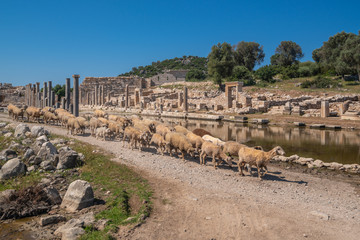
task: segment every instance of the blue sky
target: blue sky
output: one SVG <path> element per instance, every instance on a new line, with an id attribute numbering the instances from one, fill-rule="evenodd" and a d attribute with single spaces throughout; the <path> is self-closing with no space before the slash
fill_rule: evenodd
<path id="1" fill-rule="evenodd" d="M 342 31 L 358 33 L 360 29 L 360 19 L 357 13 L 360 6 L 360 1 L 267 1 L 263 0 L 253 1 L 195 1 L 131 1 L 109 0 L 96 1 L 64 0 L 0 0 L 0 82 L 9 82 L 15 85 L 24 85 L 28 83 L 51 81 L 55 84 L 64 84 L 66 78 L 76 73 L 81 75 L 81 80 L 87 76 L 113 76 L 129 71 L 132 67 L 150 64 L 154 61 L 187 55 L 207 56 L 212 45 L 222 42 L 234 44 L 240 41 L 254 41 L 263 45 L 266 56 L 264 64 L 268 64 L 271 56 L 281 41 L 288 40 L 296 41 L 302 48 L 305 56 L 302 60 L 311 60 L 311 53 L 332 35 Z"/>

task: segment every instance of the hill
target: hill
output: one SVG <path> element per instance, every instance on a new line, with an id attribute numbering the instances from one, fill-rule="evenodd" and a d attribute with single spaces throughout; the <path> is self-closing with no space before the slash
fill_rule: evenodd
<path id="1" fill-rule="evenodd" d="M 168 59 L 161 61 L 154 62 L 150 65 L 135 67 L 133 67 L 131 71 L 118 75 L 121 76 L 125 76 L 136 75 L 142 77 L 151 77 L 164 72 L 166 70 L 177 70 L 181 69 L 188 70 L 194 70 L 196 69 L 207 73 L 207 58 L 203 57 L 191 56 L 184 56 L 180 58 L 176 57 L 172 59 Z"/>

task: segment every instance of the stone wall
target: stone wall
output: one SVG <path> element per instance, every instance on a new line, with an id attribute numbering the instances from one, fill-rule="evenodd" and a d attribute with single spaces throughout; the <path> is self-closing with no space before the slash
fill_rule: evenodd
<path id="1" fill-rule="evenodd" d="M 165 83 L 172 83 L 181 81 L 185 81 L 186 73 L 187 75 L 188 70 L 167 70 L 165 73 L 159 74 L 149 78 L 151 82 L 151 86 L 156 86 L 161 85 Z"/>
<path id="2" fill-rule="evenodd" d="M 25 102 L 25 97 L 24 99 L 25 92 L 25 88 L 21 86 L 19 87 L 15 87 L 10 83 L 0 83 L 0 104 L 5 106 L 6 105 L 9 103 L 18 103 L 20 104 Z"/>

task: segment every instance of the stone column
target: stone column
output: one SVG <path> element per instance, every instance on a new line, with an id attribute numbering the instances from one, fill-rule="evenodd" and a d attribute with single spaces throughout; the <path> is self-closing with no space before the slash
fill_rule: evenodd
<path id="1" fill-rule="evenodd" d="M 182 108 L 181 107 L 183 103 L 183 93 L 182 92 L 178 92 L 178 108 Z"/>
<path id="2" fill-rule="evenodd" d="M 322 101 L 321 104 L 321 117 L 324 118 L 328 117 L 329 115 L 329 101 Z"/>
<path id="3" fill-rule="evenodd" d="M 71 79 L 70 78 L 66 78 L 65 91 L 65 109 L 69 111 L 69 107 L 71 99 L 70 82 Z"/>
<path id="4" fill-rule="evenodd" d="M 188 112 L 188 90 L 186 86 L 184 87 L 184 91 L 183 96 L 184 94 L 183 101 L 184 99 L 183 106 L 183 111 Z"/>
<path id="5" fill-rule="evenodd" d="M 56 103 L 55 104 L 56 98 L 55 97 L 55 93 L 52 89 L 51 94 L 51 103 L 50 107 L 55 107 Z"/>
<path id="6" fill-rule="evenodd" d="M 47 95 L 47 92 L 48 88 L 47 87 L 47 82 L 44 82 L 43 85 L 43 107 L 46 107 L 47 105 L 46 101 L 48 93 Z"/>
<path id="7" fill-rule="evenodd" d="M 36 82 L 36 93 L 35 98 L 36 96 L 35 105 L 36 107 L 40 108 L 40 98 L 39 100 L 40 94 L 39 95 L 40 91 L 40 82 Z"/>
<path id="8" fill-rule="evenodd" d="M 29 95 L 28 89 L 28 85 L 26 85 L 25 88 L 25 105 L 29 106 L 27 105 L 29 105 L 28 101 Z"/>
<path id="9" fill-rule="evenodd" d="M 100 105 L 103 105 L 104 103 L 104 85 L 101 85 L 100 88 Z"/>
<path id="10" fill-rule="evenodd" d="M 107 101 L 110 102 L 111 100 L 111 92 L 108 92 L 107 95 Z"/>
<path id="11" fill-rule="evenodd" d="M 61 97 L 61 107 L 62 109 L 66 109 L 66 98 L 65 97 Z"/>
<path id="12" fill-rule="evenodd" d="M 98 85 L 95 85 L 94 96 L 93 103 L 94 105 L 98 105 Z"/>
<path id="13" fill-rule="evenodd" d="M 238 101 L 239 103 L 240 99 L 240 94 L 238 93 L 242 92 L 243 82 L 239 82 L 236 88 L 236 101 Z"/>
<path id="14" fill-rule="evenodd" d="M 80 75 L 73 75 L 74 82 L 73 87 L 73 109 L 75 110 L 73 110 L 75 117 L 78 117 L 79 115 L 79 81 Z"/>
<path id="15" fill-rule="evenodd" d="M 125 108 L 128 108 L 129 106 L 129 86 L 127 83 L 125 91 Z"/>
<path id="16" fill-rule="evenodd" d="M 87 98 L 86 103 L 88 105 L 90 105 L 90 94 L 91 93 L 87 92 L 87 95 L 86 98 L 87 96 L 86 100 Z"/>
<path id="17" fill-rule="evenodd" d="M 48 81 L 48 106 L 51 107 L 53 106 L 52 97 L 52 81 Z"/>
<path id="18" fill-rule="evenodd" d="M 232 107 L 232 93 L 231 88 L 227 88 L 229 89 L 228 93 L 226 97 L 226 105 L 227 109 L 231 109 Z"/>

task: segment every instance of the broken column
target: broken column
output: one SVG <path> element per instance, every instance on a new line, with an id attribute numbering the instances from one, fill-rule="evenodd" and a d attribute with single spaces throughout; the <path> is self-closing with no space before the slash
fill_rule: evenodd
<path id="1" fill-rule="evenodd" d="M 94 105 L 98 105 L 98 85 L 95 85 L 94 92 L 94 96 L 93 103 Z"/>
<path id="2" fill-rule="evenodd" d="M 48 81 L 48 106 L 51 107 L 53 106 L 52 97 L 52 81 Z"/>
<path id="3" fill-rule="evenodd" d="M 183 99 L 184 103 L 183 101 L 183 111 L 188 112 L 188 90 L 186 86 L 184 88 Z"/>
<path id="4" fill-rule="evenodd" d="M 72 76 L 74 80 L 73 87 L 73 113 L 77 118 L 79 115 L 79 81 L 80 75 L 74 75 Z"/>
<path id="5" fill-rule="evenodd" d="M 100 105 L 103 105 L 104 103 L 104 85 L 101 85 L 100 88 Z"/>
<path id="6" fill-rule="evenodd" d="M 322 101 L 321 104 L 321 117 L 324 118 L 328 117 L 329 115 L 329 101 Z"/>
<path id="7" fill-rule="evenodd" d="M 41 107 L 40 104 L 41 99 L 40 98 L 41 94 L 40 96 L 40 82 L 36 82 L 36 97 L 35 95 L 36 99 L 35 102 L 35 106 L 39 108 Z"/>
<path id="8" fill-rule="evenodd" d="M 61 97 L 61 107 L 62 109 L 66 109 L 66 101 L 65 97 Z"/>
<path id="9" fill-rule="evenodd" d="M 182 92 L 178 92 L 178 108 L 182 108 L 181 107 L 183 103 L 183 93 Z"/>
<path id="10" fill-rule="evenodd" d="M 127 83 L 125 91 L 125 108 L 128 108 L 129 106 L 129 86 Z"/>
<path id="11" fill-rule="evenodd" d="M 232 107 L 232 93 L 231 88 L 227 88 L 228 90 L 228 92 L 226 98 L 226 105 L 227 109 L 231 109 Z"/>
<path id="12" fill-rule="evenodd" d="M 43 100 L 42 98 L 43 102 L 43 107 L 44 107 L 48 106 L 46 105 L 47 93 L 48 88 L 47 87 L 47 82 L 44 82 L 43 85 Z"/>
<path id="13" fill-rule="evenodd" d="M 70 80 L 71 80 L 70 78 L 66 78 L 65 91 L 65 107 L 66 107 L 65 109 L 69 111 L 69 107 L 71 99 L 70 86 Z"/>
<path id="14" fill-rule="evenodd" d="M 87 92 L 86 100 L 86 104 L 89 105 L 90 105 L 90 94 L 91 93 Z"/>

